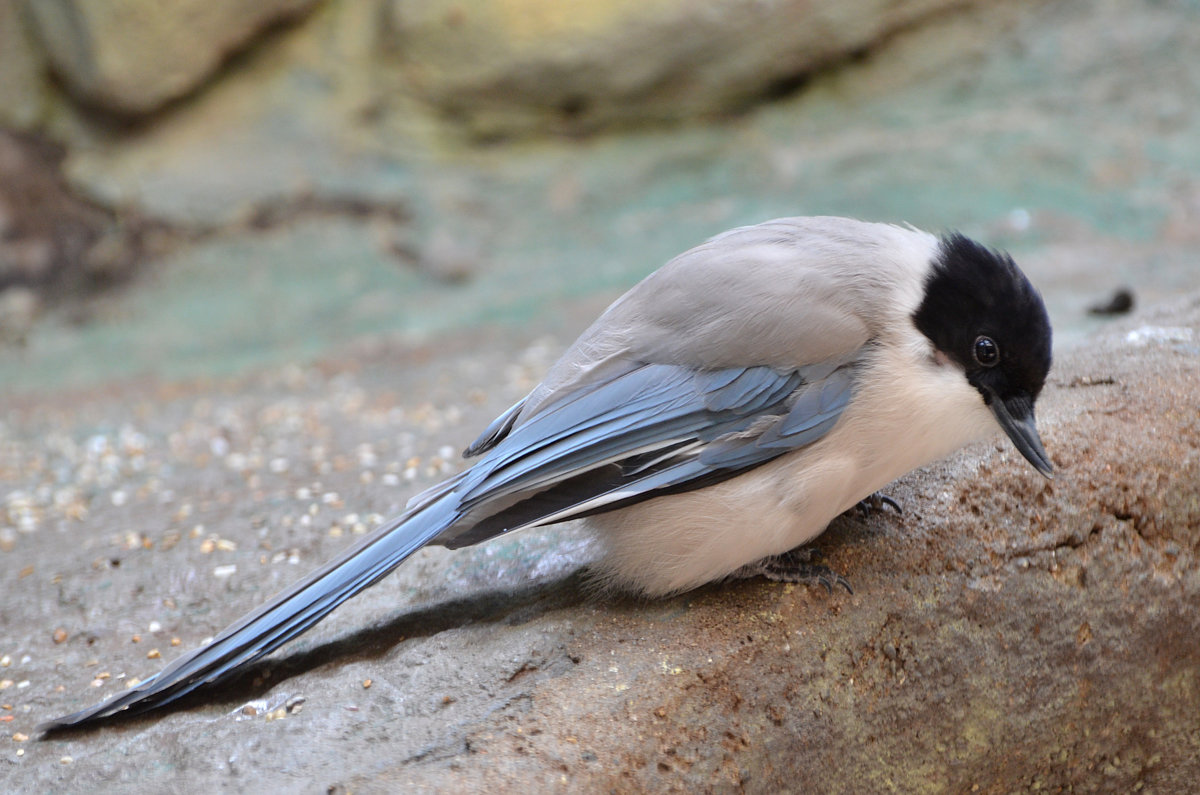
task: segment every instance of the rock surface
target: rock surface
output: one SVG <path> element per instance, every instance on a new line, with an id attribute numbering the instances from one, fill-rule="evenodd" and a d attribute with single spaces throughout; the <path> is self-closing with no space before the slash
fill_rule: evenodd
<path id="1" fill-rule="evenodd" d="M 0 291 L 15 287 L 38 288 L 58 298 L 80 293 L 90 280 L 118 279 L 130 269 L 135 258 L 133 234 L 109 209 L 78 196 L 62 176 L 60 165 L 65 153 L 62 149 L 26 135 L 12 134 L 0 128 Z"/>
<path id="2" fill-rule="evenodd" d="M 813 81 L 807 89 L 733 121 L 432 154 L 412 129 L 368 114 L 370 87 L 354 81 L 358 9 L 331 5 L 285 36 L 277 51 L 256 53 L 223 79 L 138 133 L 66 151 L 65 176 L 90 200 L 152 216 L 184 242 L 142 264 L 153 278 L 84 310 L 91 331 L 80 335 L 75 313 L 51 313 L 30 339 L 30 353 L 0 349 L 0 384 L 15 391 L 136 377 L 190 377 L 307 359 L 360 337 L 425 339 L 449 329 L 553 321 L 564 296 L 612 295 L 680 251 L 730 227 L 788 214 L 841 214 L 966 232 L 1010 249 L 1044 290 L 1061 340 L 1077 340 L 1095 325 L 1082 311 L 1120 285 L 1136 285 L 1138 303 L 1152 303 L 1196 286 L 1194 256 L 1200 217 L 1200 109 L 1188 100 L 1200 89 L 1200 27 L 1181 24 L 1188 0 L 1132 7 L 1124 2 L 978 5 L 892 37 L 886 49 Z M 320 70 L 335 59 L 346 71 Z"/>
<path id="3" fill-rule="evenodd" d="M 232 683 L 207 689 L 164 714 L 118 721 L 99 730 L 32 739 L 37 720 L 82 706 L 138 676 L 199 641 L 336 550 L 431 479 L 457 466 L 441 443 L 463 439 L 528 385 L 557 347 L 533 343 L 499 389 L 482 394 L 509 358 L 500 340 L 464 339 L 434 360 L 424 350 L 363 355 L 330 369 L 290 370 L 235 383 L 55 398 L 10 409 L 4 428 L 6 476 L 30 483 L 6 508 L 18 532 L 3 539 L 25 564 L 0 573 L 6 731 L 16 738 L 2 759 L 26 791 L 94 786 L 127 791 L 276 787 L 297 791 L 490 790 L 527 786 L 575 790 L 926 791 L 1186 791 L 1200 774 L 1200 415 L 1200 293 L 1124 320 L 1059 358 L 1040 406 L 1042 431 L 1059 473 L 1043 481 L 1000 439 L 902 479 L 889 492 L 905 506 L 904 515 L 840 520 L 819 541 L 831 566 L 852 578 L 855 594 L 753 581 L 713 586 L 661 602 L 596 601 L 579 571 L 592 553 L 585 536 L 552 528 L 461 551 L 428 550 L 288 648 Z"/>
<path id="4" fill-rule="evenodd" d="M 404 87 L 477 136 L 486 137 L 537 130 L 581 131 L 621 123 L 639 125 L 733 112 L 872 45 L 882 37 L 946 9 L 963 6 L 962 0 L 922 0 L 902 4 L 877 0 L 787 0 L 765 3 L 754 0 L 719 0 L 698 6 L 687 0 L 617 0 L 594 3 L 551 0 L 485 0 L 467 5 L 451 0 L 389 0 L 382 46 L 392 53 Z"/>
<path id="5" fill-rule="evenodd" d="M 0 4 L 0 63 L 5 67 L 0 92 L 0 119 L 23 128 L 46 123 L 47 115 L 33 99 L 51 91 L 42 64 L 49 65 L 76 103 L 110 118 L 144 118 L 205 87 L 230 58 L 257 45 L 287 53 L 289 46 L 264 34 L 299 20 L 333 45 L 293 63 L 301 69 L 315 61 L 319 71 L 375 84 L 386 102 L 410 109 L 427 102 L 439 115 L 476 136 L 565 130 L 577 132 L 618 123 L 642 124 L 733 111 L 865 49 L 897 30 L 974 0 L 921 0 L 900 4 L 875 0 L 761 3 L 756 0 L 717 0 L 699 8 L 682 0 L 565 2 L 550 0 L 485 0 L 468 4 L 438 0 L 269 0 L 248 5 L 230 0 L 182 0 L 166 4 L 137 0 L 3 0 Z M 321 5 L 317 20 L 304 18 Z"/>
<path id="6" fill-rule="evenodd" d="M 235 0 L 176 0 L 166 3 L 137 0 L 40 0 L 25 4 L 49 62 L 71 91 L 86 105 L 119 115 L 142 114 L 153 111 L 195 89 L 234 53 L 270 25 L 293 18 L 312 7 L 316 0 L 260 0 L 249 4 Z"/>
<path id="7" fill-rule="evenodd" d="M 47 90 L 43 74 L 43 57 L 30 33 L 20 0 L 0 0 L 0 125 L 21 129 L 32 128 L 43 120 L 43 107 Z"/>

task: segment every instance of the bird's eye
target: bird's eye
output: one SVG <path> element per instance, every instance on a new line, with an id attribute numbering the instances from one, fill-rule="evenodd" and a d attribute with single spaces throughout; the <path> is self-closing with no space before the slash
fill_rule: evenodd
<path id="1" fill-rule="evenodd" d="M 997 344 L 989 337 L 985 336 L 981 336 L 976 339 L 974 345 L 973 352 L 975 360 L 982 366 L 987 367 L 992 367 L 998 362 L 999 356 L 999 350 Z"/>

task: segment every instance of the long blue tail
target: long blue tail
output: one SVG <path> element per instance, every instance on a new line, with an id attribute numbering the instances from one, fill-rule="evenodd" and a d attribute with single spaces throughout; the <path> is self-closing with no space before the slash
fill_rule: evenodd
<path id="1" fill-rule="evenodd" d="M 138 712 L 170 702 L 201 685 L 266 654 L 308 629 L 347 599 L 379 580 L 421 547 L 433 541 L 454 549 L 526 527 L 556 523 L 719 482 L 816 441 L 832 428 L 849 402 L 861 366 L 857 358 L 820 363 L 786 372 L 767 366 L 705 370 L 673 365 L 634 363 L 605 381 L 586 384 L 517 424 L 520 403 L 504 413 L 467 452 L 483 455 L 474 467 L 413 498 L 410 510 L 220 634 L 210 645 L 184 655 L 153 677 L 103 703 L 43 725 L 43 730 L 77 725 L 124 710 Z"/>
<path id="2" fill-rule="evenodd" d="M 41 724 L 38 728 L 45 731 L 81 724 L 126 710 L 133 714 L 166 704 L 244 664 L 262 657 L 310 628 L 346 600 L 378 581 L 453 523 L 458 516 L 456 495 L 448 494 L 384 525 L 336 558 L 225 629 L 208 644 L 185 654 L 155 675 L 97 705 Z"/>

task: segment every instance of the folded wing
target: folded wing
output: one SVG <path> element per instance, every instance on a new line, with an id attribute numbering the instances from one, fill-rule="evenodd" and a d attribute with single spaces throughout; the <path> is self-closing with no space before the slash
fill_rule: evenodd
<path id="1" fill-rule="evenodd" d="M 860 364 L 857 359 L 781 371 L 765 366 L 700 370 L 677 365 L 649 364 L 637 366 L 608 381 L 579 389 L 517 426 L 511 427 L 482 460 L 445 489 L 457 493 L 460 516 L 436 541 L 450 547 L 469 545 L 506 531 L 560 522 L 721 481 L 818 440 L 834 426 L 851 398 Z"/>

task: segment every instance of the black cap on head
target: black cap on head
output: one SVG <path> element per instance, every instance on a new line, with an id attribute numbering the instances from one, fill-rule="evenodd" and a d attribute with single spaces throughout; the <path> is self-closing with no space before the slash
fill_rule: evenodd
<path id="1" fill-rule="evenodd" d="M 1033 404 L 1040 393 L 1050 367 L 1052 331 L 1046 309 L 1039 294 L 1009 256 L 979 244 L 956 232 L 942 238 L 926 285 L 924 298 L 913 317 L 915 325 L 940 352 L 963 367 L 966 375 L 1019 450 L 1040 471 L 1048 475 L 1052 469 L 1033 425 Z"/>

